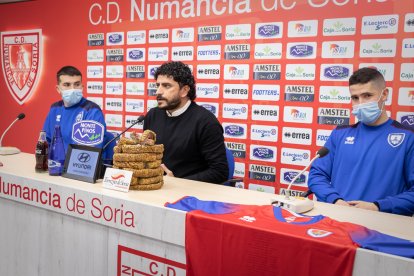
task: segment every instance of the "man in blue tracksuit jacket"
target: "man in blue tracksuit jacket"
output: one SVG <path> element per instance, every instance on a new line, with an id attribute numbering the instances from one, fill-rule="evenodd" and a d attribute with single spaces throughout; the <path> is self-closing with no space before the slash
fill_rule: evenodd
<path id="1" fill-rule="evenodd" d="M 84 98 L 82 91 L 82 77 L 81 73 L 77 68 L 70 66 L 65 66 L 58 71 L 57 76 L 57 90 L 63 99 L 52 105 L 44 123 L 43 128 L 46 132 L 47 139 L 50 145 L 56 125 L 60 125 L 65 149 L 65 152 L 68 148 L 69 144 L 79 144 L 97 147 L 101 147 L 114 136 L 111 133 L 107 132 L 103 114 L 99 106 L 95 103 Z M 113 153 L 113 143 L 103 152 L 103 160 L 112 159 Z"/>
<path id="2" fill-rule="evenodd" d="M 387 116 L 384 106 L 388 93 L 383 75 L 375 69 L 369 68 L 363 68 L 358 70 L 350 77 L 349 84 L 353 109 L 352 113 L 356 116 L 359 122 L 350 126 L 339 126 L 334 130 L 325 145 L 329 150 L 329 155 L 315 161 L 310 171 L 309 180 L 309 187 L 315 194 L 320 201 L 341 205 L 405 215 L 414 215 L 414 131 Z"/>

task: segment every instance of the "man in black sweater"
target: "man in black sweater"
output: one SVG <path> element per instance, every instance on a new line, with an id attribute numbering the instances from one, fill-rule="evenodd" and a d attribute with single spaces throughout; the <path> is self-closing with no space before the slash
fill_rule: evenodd
<path id="1" fill-rule="evenodd" d="M 155 73 L 155 78 L 157 87 L 156 98 L 159 107 L 152 108 L 147 114 L 144 121 L 144 130 L 153 130 L 157 135 L 156 144 L 164 144 L 163 168 L 167 175 L 194 180 L 220 184 L 226 181 L 229 174 L 222 126 L 212 113 L 194 102 L 196 95 L 194 78 L 189 67 L 181 62 L 167 62 L 160 66 Z"/>

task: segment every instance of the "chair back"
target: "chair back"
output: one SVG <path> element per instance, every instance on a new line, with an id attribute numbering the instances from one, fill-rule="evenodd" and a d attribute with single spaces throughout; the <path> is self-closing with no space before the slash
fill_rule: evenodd
<path id="1" fill-rule="evenodd" d="M 229 150 L 226 146 L 226 153 L 227 161 L 229 169 L 229 173 L 228 180 L 233 179 L 234 172 L 235 166 L 235 162 L 233 154 L 231 150 Z"/>
<path id="2" fill-rule="evenodd" d="M 113 150 L 116 145 L 117 142 L 116 139 L 113 141 L 106 147 L 102 153 L 102 159 L 105 164 L 112 164 L 112 163 L 114 152 Z M 103 145 L 106 145 L 109 141 L 115 137 L 114 134 L 108 131 L 105 131 Z"/>

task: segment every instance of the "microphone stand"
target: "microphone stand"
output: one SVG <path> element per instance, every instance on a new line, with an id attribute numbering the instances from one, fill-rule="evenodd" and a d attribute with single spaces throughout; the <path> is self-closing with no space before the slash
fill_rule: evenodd
<path id="1" fill-rule="evenodd" d="M 307 198 L 303 197 L 291 197 L 291 187 L 298 177 L 302 175 L 311 165 L 317 158 L 323 157 L 329 153 L 329 149 L 323 147 L 319 149 L 316 155 L 305 168 L 296 175 L 291 181 L 286 191 L 286 195 L 282 198 L 272 200 L 271 204 L 290 210 L 296 213 L 303 213 L 309 211 L 313 209 L 314 205 L 313 201 Z"/>
<path id="2" fill-rule="evenodd" d="M 0 140 L 0 155 L 10 155 L 17 154 L 21 152 L 18 148 L 14 147 L 2 147 L 2 142 L 5 135 L 12 126 L 18 121 L 24 118 L 25 116 L 26 115 L 22 113 L 18 115 L 18 116 L 9 126 L 4 132 L 1 137 Z"/>
<path id="3" fill-rule="evenodd" d="M 109 141 L 102 147 L 102 152 L 114 141 L 121 137 L 122 133 L 123 134 L 135 125 L 141 122 L 145 119 L 145 117 L 144 115 L 140 115 L 137 120 L 123 131 L 114 137 Z M 104 161 L 106 160 L 100 160 L 100 170 L 98 176 L 98 178 L 103 178 L 106 168 L 107 167 L 112 167 L 112 164 L 105 164 Z"/>

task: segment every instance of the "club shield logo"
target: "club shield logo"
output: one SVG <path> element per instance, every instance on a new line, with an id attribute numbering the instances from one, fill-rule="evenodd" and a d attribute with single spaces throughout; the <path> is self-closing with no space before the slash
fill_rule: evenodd
<path id="1" fill-rule="evenodd" d="M 403 143 L 405 137 L 405 133 L 390 133 L 387 140 L 390 146 L 391 145 L 393 147 L 397 147 Z"/>
<path id="2" fill-rule="evenodd" d="M 332 234 L 333 233 L 325 230 L 317 229 L 308 229 L 307 234 L 312 237 L 317 238 L 323 238 L 328 236 Z"/>
<path id="3" fill-rule="evenodd" d="M 32 94 L 40 76 L 40 72 L 43 55 L 42 52 L 42 33 L 41 29 L 35 29 L 31 30 L 3 32 L 1 32 L 1 58 L 3 73 L 9 91 L 15 100 L 21 105 L 30 98 Z"/>

